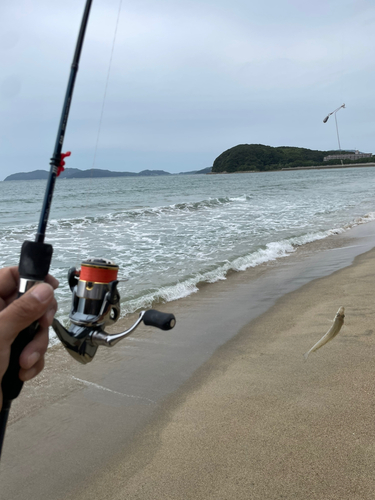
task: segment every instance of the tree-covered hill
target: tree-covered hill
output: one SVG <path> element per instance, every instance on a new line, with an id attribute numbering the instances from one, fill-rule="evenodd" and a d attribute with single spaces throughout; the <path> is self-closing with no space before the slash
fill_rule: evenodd
<path id="1" fill-rule="evenodd" d="M 216 158 L 213 164 L 212 173 L 228 172 L 255 171 L 261 171 L 278 170 L 284 168 L 306 167 L 322 165 L 339 164 L 340 160 L 331 161 L 323 163 L 323 158 L 330 154 L 346 153 L 343 151 L 321 151 L 302 148 L 282 146 L 280 147 L 273 147 L 260 144 L 242 144 L 229 149 Z M 359 162 L 364 163 L 368 161 L 374 161 L 374 158 L 366 159 L 359 160 Z M 354 163 L 354 161 L 344 160 L 344 163 Z"/>

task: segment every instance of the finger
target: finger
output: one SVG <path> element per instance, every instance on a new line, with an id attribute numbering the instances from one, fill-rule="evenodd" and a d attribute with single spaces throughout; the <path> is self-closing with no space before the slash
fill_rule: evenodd
<path id="1" fill-rule="evenodd" d="M 59 282 L 56 278 L 49 274 L 48 274 L 45 280 L 45 282 L 51 285 L 54 289 L 58 288 L 59 284 Z"/>
<path id="2" fill-rule="evenodd" d="M 18 268 L 16 266 L 0 269 L 0 297 L 5 299 L 14 292 L 18 290 L 19 277 Z"/>
<path id="3" fill-rule="evenodd" d="M 8 305 L 18 298 L 19 294 L 18 295 L 18 291 L 16 291 L 8 297 L 7 300 L 3 300 L 0 296 L 0 311 L 2 310 Z M 52 285 L 50 285 L 55 289 L 57 287 Z M 56 279 L 57 283 L 59 282 Z M 50 282 L 49 284 L 51 284 Z"/>
<path id="4" fill-rule="evenodd" d="M 36 364 L 31 368 L 27 370 L 24 369 L 20 369 L 19 373 L 19 377 L 21 381 L 26 382 L 30 380 L 36 376 L 43 370 L 44 366 L 44 358 L 41 358 L 37 364 Z"/>
<path id="5" fill-rule="evenodd" d="M 0 297 L 0 311 L 4 309 L 8 305 L 16 299 L 19 295 L 17 290 L 15 290 L 14 293 L 10 294 L 4 301 L 4 299 Z"/>
<path id="6" fill-rule="evenodd" d="M 53 320 L 57 310 L 58 305 L 56 300 L 54 298 L 49 308 L 43 316 L 38 320 L 40 325 L 44 328 L 47 328 L 52 325 Z"/>
<path id="7" fill-rule="evenodd" d="M 31 342 L 25 347 L 20 356 L 19 361 L 20 367 L 25 370 L 28 370 L 38 363 L 41 358 L 43 357 L 47 350 L 49 338 L 48 337 L 48 328 L 41 328 L 40 329 Z"/>
<path id="8" fill-rule="evenodd" d="M 0 343 L 4 344 L 8 343 L 12 343 L 19 333 L 35 321 L 43 316 L 49 309 L 54 298 L 53 293 L 53 288 L 48 283 L 44 283 L 35 286 L 22 296 L 10 304 L 0 312 Z"/>

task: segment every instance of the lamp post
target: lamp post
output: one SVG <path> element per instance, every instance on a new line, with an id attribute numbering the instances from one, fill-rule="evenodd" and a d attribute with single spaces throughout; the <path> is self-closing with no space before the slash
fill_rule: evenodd
<path id="1" fill-rule="evenodd" d="M 323 120 L 323 123 L 326 123 L 331 115 L 334 114 L 335 118 L 336 128 L 338 141 L 339 147 L 340 152 L 341 152 L 341 148 L 339 136 L 337 121 L 336 114 L 341 108 L 345 108 L 345 104 L 343 104 L 335 110 L 327 115 Z M 342 161 L 341 159 L 341 163 L 343 163 Z"/>

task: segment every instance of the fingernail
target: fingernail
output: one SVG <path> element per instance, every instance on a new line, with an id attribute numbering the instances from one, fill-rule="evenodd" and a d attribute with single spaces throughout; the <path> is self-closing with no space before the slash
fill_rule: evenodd
<path id="1" fill-rule="evenodd" d="M 53 288 L 49 285 L 45 283 L 44 283 L 33 287 L 31 290 L 31 294 L 35 297 L 42 303 L 46 302 L 51 299 L 51 298 L 53 294 Z"/>
<path id="2" fill-rule="evenodd" d="M 36 364 L 39 360 L 41 356 L 40 353 L 37 352 L 33 352 L 27 359 L 27 364 L 28 368 L 30 368 Z"/>

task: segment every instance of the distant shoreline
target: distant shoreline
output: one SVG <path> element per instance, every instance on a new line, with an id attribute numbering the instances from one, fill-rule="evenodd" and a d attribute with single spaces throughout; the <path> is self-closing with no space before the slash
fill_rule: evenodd
<path id="1" fill-rule="evenodd" d="M 332 169 L 343 168 L 364 167 L 375 167 L 375 163 L 369 162 L 367 163 L 357 163 L 353 164 L 335 165 L 327 165 L 303 167 L 288 168 L 284 168 L 280 169 L 283 171 L 300 170 L 324 169 Z"/>
<path id="2" fill-rule="evenodd" d="M 310 170 L 333 169 L 349 168 L 360 167 L 375 167 L 375 163 L 368 162 L 368 163 L 353 164 L 335 165 L 307 166 L 309 167 L 294 167 L 278 169 L 259 171 L 255 170 L 228 172 L 227 171 L 223 172 L 212 172 L 205 174 L 208 175 L 236 174 L 257 173 L 277 172 L 282 171 Z"/>
<path id="3" fill-rule="evenodd" d="M 174 174 L 161 170 L 144 170 L 138 173 L 132 172 L 113 171 L 100 169 L 92 169 L 82 170 L 74 168 L 66 168 L 59 177 L 60 180 L 64 179 L 87 179 L 98 178 L 141 177 L 155 177 L 177 175 L 188 175 L 205 174 L 213 167 L 207 167 L 203 169 L 195 171 L 182 172 Z M 9 175 L 3 181 L 19 181 L 42 180 L 46 180 L 50 177 L 50 172 L 45 170 L 36 170 L 29 172 L 21 172 Z"/>

